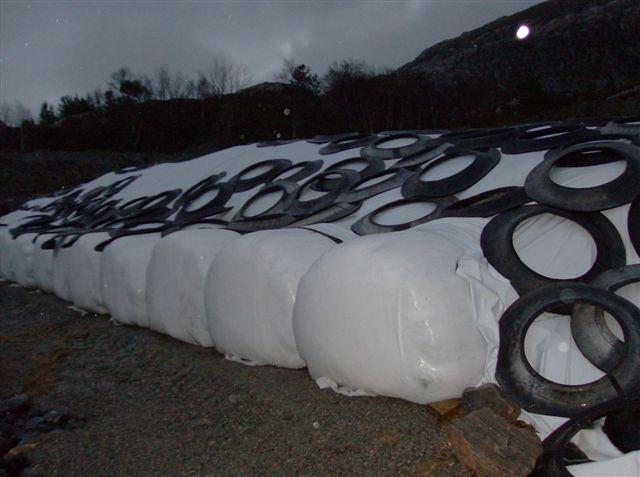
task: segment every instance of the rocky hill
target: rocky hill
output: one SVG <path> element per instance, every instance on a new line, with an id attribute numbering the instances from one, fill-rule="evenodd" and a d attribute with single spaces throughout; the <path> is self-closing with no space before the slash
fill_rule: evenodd
<path id="1" fill-rule="evenodd" d="M 464 90 L 472 91 L 476 98 L 474 108 L 496 107 L 504 109 L 518 107 L 522 96 L 553 96 L 556 102 L 582 103 L 583 107 L 594 100 L 619 99 L 629 100 L 628 95 L 635 96 L 635 103 L 626 103 L 637 112 L 639 102 L 640 68 L 640 2 L 636 0 L 550 0 L 508 17 L 503 17 L 482 27 L 426 49 L 414 60 L 397 70 L 400 75 L 419 74 L 428 75 L 437 90 L 453 85 L 464 94 Z M 521 24 L 529 25 L 530 35 L 524 40 L 517 40 L 514 33 Z"/>

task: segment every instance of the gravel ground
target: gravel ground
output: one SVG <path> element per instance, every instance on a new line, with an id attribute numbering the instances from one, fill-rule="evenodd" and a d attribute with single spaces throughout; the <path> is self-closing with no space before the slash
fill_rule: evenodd
<path id="1" fill-rule="evenodd" d="M 268 367 L 250 367 L 226 361 L 212 350 L 189 345 L 145 329 L 115 325 L 104 316 L 81 315 L 55 296 L 0 283 L 0 398 L 27 392 L 43 408 L 68 408 L 75 418 L 64 428 L 36 436 L 31 469 L 47 476 L 195 475 L 200 476 L 279 475 L 384 476 L 469 476 L 450 450 L 443 426 L 427 412 L 427 407 L 389 398 L 350 398 L 317 388 L 304 369 L 295 371 Z"/>

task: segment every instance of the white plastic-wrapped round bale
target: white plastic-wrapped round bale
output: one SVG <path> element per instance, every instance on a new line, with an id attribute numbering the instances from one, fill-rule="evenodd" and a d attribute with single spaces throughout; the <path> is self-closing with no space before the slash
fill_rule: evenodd
<path id="1" fill-rule="evenodd" d="M 0 230 L 0 250 L 2 251 L 2 255 L 0 263 L 0 271 L 4 279 L 15 283 L 15 275 L 13 251 L 15 244 L 15 240 L 11 235 L 8 229 L 5 227 Z"/>
<path id="2" fill-rule="evenodd" d="M 68 247 L 62 247 L 60 242 L 53 251 L 52 284 L 52 292 L 59 298 L 66 301 L 71 301 L 71 290 L 69 282 L 70 270 L 69 263 L 71 252 L 73 245 Z"/>
<path id="3" fill-rule="evenodd" d="M 474 325 L 469 284 L 456 274 L 456 263 L 466 250 L 452 237 L 436 233 L 410 231 L 365 237 L 345 243 L 325 253 L 310 269 L 300 282 L 293 317 L 294 335 L 301 355 L 319 386 L 350 394 L 377 394 L 400 398 L 419 403 L 427 403 L 459 396 L 464 388 L 477 384 L 482 375 L 486 351 L 486 343 Z"/>
<path id="4" fill-rule="evenodd" d="M 215 346 L 230 359 L 235 359 L 250 364 L 268 364 L 290 368 L 302 368 L 305 364 L 297 350 L 292 328 L 292 315 L 299 281 L 313 263 L 324 253 L 336 245 L 335 241 L 317 232 L 293 228 L 289 229 L 263 231 L 247 234 L 224 247 L 212 262 L 205 284 L 205 305 L 209 329 Z"/>
<path id="5" fill-rule="evenodd" d="M 99 314 L 109 313 L 104 303 L 102 290 L 103 286 L 101 279 L 101 263 L 102 253 L 95 250 L 96 246 L 102 242 L 109 239 L 109 235 L 105 232 L 84 234 L 70 249 L 68 263 L 68 279 L 71 299 L 77 307 Z"/>
<path id="6" fill-rule="evenodd" d="M 35 281 L 37 287 L 46 292 L 53 292 L 53 269 L 54 251 L 50 249 L 41 249 L 42 244 L 53 237 L 53 234 L 42 234 L 37 237 L 34 244 L 33 257 L 33 272 Z"/>
<path id="7" fill-rule="evenodd" d="M 154 246 L 160 239 L 160 233 L 145 234 L 125 236 L 119 238 L 107 246 L 102 253 L 101 264 L 101 276 L 104 304 L 113 318 L 121 323 L 145 327 L 149 326 L 145 300 L 146 282 L 146 271 Z"/>
<path id="8" fill-rule="evenodd" d="M 14 264 L 15 260 L 14 253 L 15 240 L 11 234 L 11 229 L 19 225 L 24 218 L 31 213 L 28 211 L 18 210 L 0 217 L 0 276 L 9 281 L 15 281 L 15 275 Z"/>
<path id="9" fill-rule="evenodd" d="M 222 247 L 241 236 L 236 232 L 211 228 L 192 228 L 173 233 L 155 243 L 146 274 L 146 305 L 150 328 L 183 341 L 204 346 L 213 346 L 207 324 L 204 303 L 204 285 L 207 272 L 213 259 Z"/>
<path id="10" fill-rule="evenodd" d="M 34 274 L 34 268 L 33 256 L 35 247 L 33 241 L 37 234 L 30 233 L 18 236 L 13 242 L 13 255 L 14 253 L 13 264 L 15 280 L 22 287 L 33 288 L 37 286 Z"/>

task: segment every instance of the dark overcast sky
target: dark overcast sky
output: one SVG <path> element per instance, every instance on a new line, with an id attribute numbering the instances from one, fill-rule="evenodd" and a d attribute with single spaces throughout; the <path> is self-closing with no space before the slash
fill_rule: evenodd
<path id="1" fill-rule="evenodd" d="M 103 86 L 110 73 L 122 66 L 129 66 L 134 72 L 149 73 L 163 65 L 191 76 L 199 69 L 205 69 L 212 56 L 222 54 L 247 68 L 256 82 L 272 80 L 286 57 L 310 65 L 314 71 L 322 74 L 333 61 L 351 57 L 379 66 L 397 67 L 411 60 L 428 46 L 475 28 L 501 16 L 513 14 L 541 1 L 537 0 L 399 1 L 350 1 L 340 2 L 318 1 L 227 1 L 223 2 L 185 1 L 166 2 L 152 1 L 0 1 L 0 101 L 10 103 L 20 101 L 35 112 L 43 100 L 56 102 L 64 94 L 83 93 Z"/>

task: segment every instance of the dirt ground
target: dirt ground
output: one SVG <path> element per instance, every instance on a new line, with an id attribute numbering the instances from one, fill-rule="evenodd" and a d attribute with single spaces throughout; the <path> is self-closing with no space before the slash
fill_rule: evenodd
<path id="1" fill-rule="evenodd" d="M 317 388 L 305 370 L 288 370 L 271 367 L 251 367 L 229 362 L 213 350 L 189 345 L 145 329 L 115 325 L 107 316 L 81 315 L 55 296 L 0 283 L 0 398 L 27 392 L 43 408 L 68 408 L 73 418 L 66 426 L 34 437 L 31 470 L 46 476 L 147 476 L 169 475 L 226 476 L 264 475 L 301 476 L 469 476 L 451 452 L 442 424 L 429 414 L 426 407 L 395 399 L 366 397 L 350 398 Z"/>

